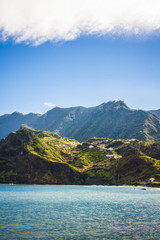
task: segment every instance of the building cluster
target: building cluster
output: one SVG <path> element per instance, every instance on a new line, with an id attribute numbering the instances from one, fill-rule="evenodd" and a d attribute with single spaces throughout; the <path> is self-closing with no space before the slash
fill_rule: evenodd
<path id="1" fill-rule="evenodd" d="M 119 159 L 123 157 L 120 155 L 111 154 L 107 154 L 103 157 L 108 158 L 110 158 Z M 99 149 L 99 151 L 112 151 L 115 150 L 111 147 L 109 148 L 103 147 L 105 146 L 100 146 Z M 87 146 L 90 148 L 88 149 L 92 149 L 95 147 L 92 145 Z"/>
<path id="2" fill-rule="evenodd" d="M 116 155 L 118 156 L 111 154 L 107 154 L 106 153 L 105 158 L 110 158 L 119 159 L 123 157 L 120 155 Z"/>
<path id="3" fill-rule="evenodd" d="M 79 145 L 75 142 L 71 142 L 69 143 L 62 144 L 56 145 L 54 146 L 57 147 L 65 147 L 63 148 L 70 146 L 75 146 Z"/>

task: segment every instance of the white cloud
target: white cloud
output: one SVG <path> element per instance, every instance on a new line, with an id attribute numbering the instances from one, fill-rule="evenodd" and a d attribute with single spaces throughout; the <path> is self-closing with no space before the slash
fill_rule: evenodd
<path id="1" fill-rule="evenodd" d="M 53 107 L 53 108 L 57 106 L 53 103 L 49 102 L 44 102 L 44 105 L 48 107 Z"/>
<path id="2" fill-rule="evenodd" d="M 0 18 L 1 40 L 6 41 L 9 37 L 13 37 L 16 43 L 23 42 L 38 45 L 47 41 L 62 41 L 73 40 L 83 34 L 96 34 L 100 35 L 111 34 L 117 35 L 122 34 L 135 34 L 133 35 L 150 34 L 156 32 L 160 33 L 160 0 L 0 0 Z"/>

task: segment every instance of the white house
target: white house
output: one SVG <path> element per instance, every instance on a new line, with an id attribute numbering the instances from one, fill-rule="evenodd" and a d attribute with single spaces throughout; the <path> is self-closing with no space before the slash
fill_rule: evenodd
<path id="1" fill-rule="evenodd" d="M 108 158 L 114 157 L 114 155 L 112 154 L 106 154 L 105 157 Z"/>
<path id="2" fill-rule="evenodd" d="M 89 148 L 90 149 L 94 148 L 94 146 L 92 145 L 90 145 Z"/>
<path id="3" fill-rule="evenodd" d="M 113 148 L 111 147 L 106 149 L 109 151 L 113 151 Z"/>

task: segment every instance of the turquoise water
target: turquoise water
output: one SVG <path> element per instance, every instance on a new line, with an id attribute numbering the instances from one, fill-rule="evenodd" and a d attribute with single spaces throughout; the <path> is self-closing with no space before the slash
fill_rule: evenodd
<path id="1" fill-rule="evenodd" d="M 155 239 L 160 240 L 160 189 L 146 188 L 146 191 L 142 191 L 140 187 L 127 187 L 105 186 L 62 186 L 40 185 L 6 185 L 0 184 L 0 239 L 60 239 L 112 239 L 117 240 L 126 239 Z"/>

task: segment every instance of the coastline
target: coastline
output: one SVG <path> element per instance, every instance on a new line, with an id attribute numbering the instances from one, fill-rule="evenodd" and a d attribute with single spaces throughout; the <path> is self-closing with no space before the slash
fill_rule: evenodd
<path id="1" fill-rule="evenodd" d="M 141 184 L 135 184 L 131 185 L 123 184 L 108 184 L 110 185 L 102 184 L 53 184 L 45 183 L 47 184 L 43 183 L 45 184 L 39 183 L 6 183 L 2 182 L 4 183 L 0 183 L 0 185 L 37 185 L 46 186 L 44 185 L 50 186 L 48 185 L 53 186 L 93 186 L 110 187 L 114 187 L 112 186 L 119 187 L 139 187 L 143 188 L 147 187 L 152 188 L 160 188 L 160 182 L 156 183 L 151 183 L 145 184 L 147 183 Z"/>

